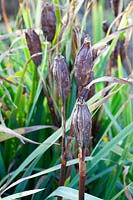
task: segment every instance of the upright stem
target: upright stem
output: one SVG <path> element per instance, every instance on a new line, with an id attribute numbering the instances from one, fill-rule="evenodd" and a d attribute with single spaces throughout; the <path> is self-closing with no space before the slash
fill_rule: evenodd
<path id="1" fill-rule="evenodd" d="M 51 115 L 52 120 L 54 124 L 54 125 L 58 127 L 59 123 L 58 125 L 58 118 L 56 113 L 54 107 L 53 101 L 51 97 L 48 93 L 45 80 L 41 77 L 41 74 L 39 68 L 38 69 L 38 73 L 40 80 L 41 78 L 43 90 L 45 96 L 46 96 L 49 108 Z"/>
<path id="2" fill-rule="evenodd" d="M 65 177 L 66 162 L 67 158 L 66 151 L 66 143 L 65 134 L 66 126 L 65 111 L 65 101 L 66 100 L 62 99 L 62 105 L 61 109 L 62 115 L 62 152 L 61 167 L 60 178 L 59 182 L 59 186 L 63 186 L 64 185 Z M 62 200 L 62 197 L 58 197 L 58 200 Z"/>
<path id="3" fill-rule="evenodd" d="M 84 197 L 85 189 L 85 170 L 86 172 L 85 165 L 85 149 L 81 147 L 79 147 L 79 173 L 80 177 L 79 184 L 79 200 L 84 200 L 85 196 Z"/>

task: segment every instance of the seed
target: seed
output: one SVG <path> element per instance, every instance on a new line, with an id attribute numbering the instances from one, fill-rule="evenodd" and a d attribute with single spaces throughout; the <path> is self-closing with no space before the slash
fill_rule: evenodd
<path id="1" fill-rule="evenodd" d="M 86 86 L 86 85 L 88 82 L 88 80 L 90 76 L 90 71 L 92 70 L 93 64 L 93 52 L 90 41 L 86 38 L 85 38 L 84 42 L 79 51 L 77 55 L 76 61 L 75 76 L 77 80 L 78 87 L 82 87 Z"/>
<path id="2" fill-rule="evenodd" d="M 42 53 L 42 49 L 40 39 L 38 35 L 33 29 L 29 29 L 25 34 L 25 36 L 28 48 L 30 52 L 31 56 L 38 53 Z M 39 66 L 41 64 L 42 60 L 42 55 L 36 55 L 36 56 L 32 58 L 32 59 L 36 66 Z"/>
<path id="3" fill-rule="evenodd" d="M 84 148 L 88 148 L 91 143 L 91 135 L 92 121 L 90 112 L 87 106 L 82 98 L 80 98 L 77 102 L 76 107 L 73 114 L 72 119 L 72 129 L 75 136 L 76 142 L 78 143 L 79 147 Z"/>
<path id="4" fill-rule="evenodd" d="M 68 95 L 70 91 L 70 77 L 68 69 L 65 58 L 60 54 L 59 54 L 55 57 L 54 61 L 53 70 L 53 74 L 57 88 L 58 88 L 58 92 L 59 96 L 63 99 L 67 99 L 66 98 Z"/>
<path id="5" fill-rule="evenodd" d="M 46 36 L 47 41 L 50 41 L 50 43 L 53 39 L 55 35 L 56 27 L 56 18 L 55 13 L 53 7 L 54 6 L 47 3 L 44 3 L 41 15 L 41 24 L 44 36 L 45 38 Z"/>

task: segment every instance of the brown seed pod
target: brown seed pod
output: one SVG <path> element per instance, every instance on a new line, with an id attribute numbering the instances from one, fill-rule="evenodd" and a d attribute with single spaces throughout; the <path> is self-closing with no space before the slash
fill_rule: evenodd
<path id="1" fill-rule="evenodd" d="M 88 82 L 88 80 L 90 76 L 90 71 L 92 70 L 93 64 L 93 52 L 90 41 L 86 38 L 85 38 L 84 42 L 79 51 L 77 55 L 76 62 L 75 75 L 77 82 L 78 86 L 82 87 L 86 86 L 86 85 Z"/>
<path id="2" fill-rule="evenodd" d="M 25 34 L 25 36 L 28 48 L 30 52 L 31 56 L 38 53 L 42 53 L 42 49 L 40 39 L 38 35 L 33 29 L 29 29 Z M 32 59 L 36 66 L 39 66 L 41 64 L 42 60 L 42 55 L 36 55 L 36 56 L 32 58 Z"/>
<path id="3" fill-rule="evenodd" d="M 111 0 L 111 5 L 114 12 L 115 17 L 117 17 L 120 13 L 122 10 L 123 5 L 121 0 Z"/>
<path id="4" fill-rule="evenodd" d="M 73 114 L 72 119 L 71 125 L 73 133 L 74 133 L 76 141 L 79 146 L 79 147 L 84 148 L 88 148 L 91 143 L 91 136 L 92 122 L 91 115 L 89 110 L 87 106 L 82 98 L 80 98 L 77 102 L 76 107 Z"/>
<path id="5" fill-rule="evenodd" d="M 53 70 L 53 74 L 57 88 L 58 88 L 58 93 L 60 97 L 61 97 L 64 101 L 68 95 L 70 91 L 70 77 L 68 69 L 65 58 L 60 54 L 59 54 L 55 57 L 54 61 Z"/>
<path id="6" fill-rule="evenodd" d="M 41 24 L 44 36 L 48 39 L 46 40 L 51 42 L 53 39 L 55 35 L 56 27 L 56 18 L 55 13 L 53 7 L 54 6 L 47 3 L 44 3 L 43 6 L 41 16 Z"/>

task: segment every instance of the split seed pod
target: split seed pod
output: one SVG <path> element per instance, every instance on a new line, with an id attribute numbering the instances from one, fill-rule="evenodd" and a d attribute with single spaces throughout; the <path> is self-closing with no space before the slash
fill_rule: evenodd
<path id="1" fill-rule="evenodd" d="M 79 99 L 79 101 L 77 101 L 76 107 L 73 114 L 72 119 L 71 126 L 72 124 L 72 130 L 74 134 L 76 141 L 79 146 L 79 147 L 84 148 L 88 148 L 91 143 L 91 136 L 92 122 L 91 115 L 87 105 L 85 103 L 82 99 Z"/>
<path id="2" fill-rule="evenodd" d="M 42 49 L 40 39 L 38 35 L 33 29 L 29 29 L 25 34 L 25 36 L 28 48 L 30 52 L 31 56 L 38 53 L 42 53 Z M 36 66 L 39 66 L 41 64 L 42 60 L 42 55 L 36 55 L 36 56 L 32 58 L 32 59 Z"/>
<path id="3" fill-rule="evenodd" d="M 85 38 L 84 42 L 79 51 L 77 55 L 76 61 L 75 76 L 77 80 L 78 87 L 83 87 L 87 85 L 88 83 L 88 82 L 90 75 L 90 71 L 92 70 L 93 64 L 93 52 L 90 41 L 86 38 Z"/>
<path id="4" fill-rule="evenodd" d="M 44 36 L 45 37 L 48 39 L 46 40 L 51 42 L 53 39 L 55 35 L 56 27 L 56 20 L 55 11 L 54 13 L 53 5 L 49 5 L 48 3 L 44 3 L 41 15 L 41 24 Z"/>
<path id="5" fill-rule="evenodd" d="M 70 91 L 70 76 L 66 62 L 65 58 L 60 54 L 59 54 L 55 57 L 54 61 L 53 70 L 53 74 L 55 81 L 58 91 L 59 96 L 64 100 L 66 99 Z"/>

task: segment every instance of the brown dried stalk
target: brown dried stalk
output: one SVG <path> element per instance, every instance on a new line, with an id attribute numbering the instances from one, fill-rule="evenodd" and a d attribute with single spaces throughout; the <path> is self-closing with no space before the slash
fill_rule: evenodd
<path id="1" fill-rule="evenodd" d="M 12 31 L 9 21 L 6 11 L 6 9 L 5 0 L 1 0 L 1 6 L 3 18 L 8 32 L 11 33 Z"/>
<path id="2" fill-rule="evenodd" d="M 79 173 L 80 177 L 79 184 L 79 200 L 84 200 L 85 186 L 86 171 L 85 160 L 85 149 L 82 149 L 80 146 L 79 149 L 79 156 L 78 154 L 79 160 Z"/>
<path id="3" fill-rule="evenodd" d="M 53 69 L 53 74 L 55 81 L 56 86 L 58 90 L 58 95 L 61 97 L 62 101 L 62 105 L 61 109 L 62 115 L 62 153 L 61 168 L 60 177 L 59 186 L 60 186 L 64 185 L 65 177 L 66 162 L 67 158 L 66 145 L 65 132 L 66 128 L 65 127 L 66 123 L 65 116 L 65 102 L 68 95 L 70 91 L 70 77 L 67 66 L 66 62 L 64 57 L 59 54 L 55 57 Z M 62 198 L 63 197 L 58 197 L 58 200 L 61 200 Z"/>
<path id="4" fill-rule="evenodd" d="M 53 101 L 51 97 L 48 93 L 48 92 L 45 80 L 46 79 L 42 78 L 39 68 L 37 68 L 38 74 L 39 77 L 42 82 L 43 91 L 45 96 L 46 96 L 47 100 L 47 101 L 51 115 L 52 120 L 54 125 L 58 127 L 59 127 L 58 118 L 56 113 L 55 110 Z"/>

